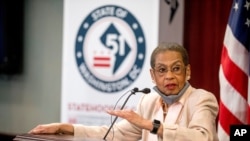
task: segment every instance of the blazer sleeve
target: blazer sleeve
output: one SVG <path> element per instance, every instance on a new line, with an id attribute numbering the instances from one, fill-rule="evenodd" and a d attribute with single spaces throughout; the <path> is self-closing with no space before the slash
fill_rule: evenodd
<path id="1" fill-rule="evenodd" d="M 113 129 L 110 130 L 110 132 L 107 137 L 107 140 L 120 141 L 136 141 L 141 139 L 142 134 L 142 130 L 139 128 L 133 125 L 126 120 L 122 119 L 122 120 L 114 124 Z M 93 138 L 102 139 L 105 135 L 109 127 L 110 126 L 87 126 L 80 124 L 73 124 L 74 128 L 74 136 L 79 136 L 89 138 Z M 141 97 L 139 101 L 139 103 L 142 101 L 143 97 Z M 138 103 L 137 110 L 139 106 L 139 105 Z M 138 110 L 136 112 L 138 113 L 139 112 Z"/>

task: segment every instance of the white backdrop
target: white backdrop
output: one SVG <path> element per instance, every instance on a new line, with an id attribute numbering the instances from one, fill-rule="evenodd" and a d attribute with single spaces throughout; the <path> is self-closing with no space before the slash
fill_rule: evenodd
<path id="1" fill-rule="evenodd" d="M 107 109 L 121 106 L 128 95 L 128 91 L 136 87 L 140 89 L 147 87 L 151 89 L 154 86 L 151 80 L 149 71 L 150 67 L 150 55 L 152 51 L 157 45 L 159 41 L 170 41 L 163 37 L 159 38 L 159 29 L 161 30 L 161 35 L 167 36 L 171 36 L 171 41 L 182 42 L 182 25 L 178 24 L 172 24 L 166 21 L 169 17 L 172 5 L 160 0 L 135 0 L 104 0 L 100 1 L 96 0 L 64 0 L 63 47 L 62 84 L 61 122 L 80 123 L 88 125 L 99 125 L 111 123 L 110 116 L 104 112 Z M 126 105 L 126 108 L 134 109 L 142 93 L 138 93 L 131 97 Z M 173 21 L 177 23 L 183 22 L 183 2 L 180 0 L 178 4 L 179 9 Z M 162 32 L 167 31 L 172 28 L 176 28 L 173 33 L 166 34 Z M 162 18 L 160 16 L 160 9 L 163 5 L 165 14 L 161 14 Z M 123 96 L 123 97 L 118 103 L 118 99 Z M 159 27 L 161 21 L 163 27 Z"/>

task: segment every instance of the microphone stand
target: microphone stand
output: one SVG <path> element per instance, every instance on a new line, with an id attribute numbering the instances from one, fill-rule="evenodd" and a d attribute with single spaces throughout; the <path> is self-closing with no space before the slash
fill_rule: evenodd
<path id="1" fill-rule="evenodd" d="M 104 141 L 106 141 L 106 138 L 114 124 L 118 118 L 118 116 L 116 116 L 108 130 L 103 138 Z M 131 93 L 127 98 L 120 109 L 121 111 L 123 109 L 127 102 L 129 98 L 137 92 L 138 91 L 132 90 Z"/>

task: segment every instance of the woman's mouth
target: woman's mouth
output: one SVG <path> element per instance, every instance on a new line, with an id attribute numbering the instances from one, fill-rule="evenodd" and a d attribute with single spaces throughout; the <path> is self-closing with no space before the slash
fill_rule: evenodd
<path id="1" fill-rule="evenodd" d="M 174 90 L 175 89 L 177 85 L 175 84 L 167 84 L 165 87 L 169 90 Z"/>

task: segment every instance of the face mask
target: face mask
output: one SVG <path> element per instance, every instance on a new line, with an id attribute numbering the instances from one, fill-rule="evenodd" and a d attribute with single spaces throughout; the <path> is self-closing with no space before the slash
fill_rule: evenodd
<path id="1" fill-rule="evenodd" d="M 153 88 L 162 98 L 166 104 L 167 103 L 169 105 L 173 104 L 175 102 L 183 95 L 186 90 L 190 85 L 187 81 L 186 83 L 182 90 L 176 95 L 168 95 L 170 96 L 165 95 L 159 91 L 159 90 L 155 85 Z"/>

